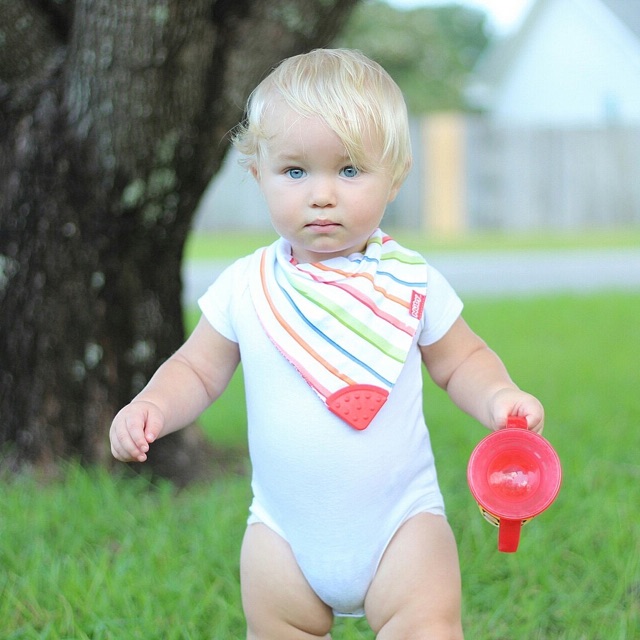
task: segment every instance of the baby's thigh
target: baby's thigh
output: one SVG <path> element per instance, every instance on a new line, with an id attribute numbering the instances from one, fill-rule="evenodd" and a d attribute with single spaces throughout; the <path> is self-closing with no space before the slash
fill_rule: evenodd
<path id="1" fill-rule="evenodd" d="M 248 638 L 254 640 L 310 640 L 327 637 L 333 623 L 333 615 L 329 607 L 320 600 L 310 587 L 299 567 L 287 542 L 264 524 L 251 524 L 247 529 L 242 546 L 241 561 L 241 579 L 242 601 L 248 628 Z"/>
<path id="2" fill-rule="evenodd" d="M 462 638 L 461 617 L 461 581 L 457 550 L 453 534 L 448 523 L 444 517 L 423 512 L 410 519 L 399 529 L 386 550 L 368 593 L 365 603 L 366 615 L 379 640 L 407 637 L 423 638 Z"/>

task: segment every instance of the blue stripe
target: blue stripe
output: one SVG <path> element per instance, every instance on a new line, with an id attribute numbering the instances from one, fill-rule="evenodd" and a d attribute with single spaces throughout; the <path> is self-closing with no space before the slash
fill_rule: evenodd
<path id="1" fill-rule="evenodd" d="M 359 264 L 364 261 L 379 264 L 380 259 L 379 258 L 375 258 L 365 255 L 364 255 L 360 258 L 356 258 L 351 261 Z"/>
<path id="2" fill-rule="evenodd" d="M 382 271 L 378 271 L 377 275 L 383 275 L 388 277 L 398 283 L 404 285 L 411 287 L 426 287 L 427 283 L 423 281 L 413 282 L 405 281 L 398 278 L 388 272 Z"/>
<path id="3" fill-rule="evenodd" d="M 382 275 L 388 277 L 394 281 L 402 285 L 410 287 L 427 287 L 427 282 L 423 281 L 413 282 L 402 280 L 398 278 L 389 272 L 378 270 L 376 275 Z M 351 261 L 358 264 L 364 261 L 380 264 L 378 258 L 371 258 L 365 255 L 361 258 L 355 259 Z"/>
<path id="4" fill-rule="evenodd" d="M 281 285 L 278 285 L 284 295 L 289 301 L 291 305 L 303 321 L 315 332 L 351 360 L 359 365 L 378 379 L 389 388 L 393 388 L 393 384 L 368 365 L 357 358 L 326 335 L 317 327 L 310 322 L 300 310 L 286 290 L 283 289 Z"/>

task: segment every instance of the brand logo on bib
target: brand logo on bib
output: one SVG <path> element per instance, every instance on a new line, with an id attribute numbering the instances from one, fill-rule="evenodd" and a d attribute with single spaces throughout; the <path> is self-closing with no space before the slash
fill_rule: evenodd
<path id="1" fill-rule="evenodd" d="M 416 291 L 412 291 L 410 306 L 410 315 L 416 319 L 420 319 L 422 315 L 426 297 L 425 295 L 421 294 Z"/>

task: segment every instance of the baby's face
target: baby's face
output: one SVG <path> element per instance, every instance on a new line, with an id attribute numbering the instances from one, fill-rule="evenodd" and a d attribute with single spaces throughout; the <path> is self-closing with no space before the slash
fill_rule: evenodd
<path id="1" fill-rule="evenodd" d="M 391 173 L 388 169 L 365 171 L 353 166 L 346 149 L 337 134 L 319 117 L 304 117 L 281 103 L 272 113 L 266 128 L 268 138 L 262 149 L 258 164 L 253 171 L 268 205 L 272 223 L 277 232 L 291 243 L 294 257 L 300 263 L 315 262 L 362 251 L 371 233 L 379 226 L 387 204 L 395 197 L 398 188 L 393 185 Z M 379 151 L 371 145 L 370 153 L 379 155 Z"/>

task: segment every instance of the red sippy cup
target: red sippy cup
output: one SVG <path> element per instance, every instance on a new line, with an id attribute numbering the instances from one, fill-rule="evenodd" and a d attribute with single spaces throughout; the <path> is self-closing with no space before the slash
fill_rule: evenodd
<path id="1" fill-rule="evenodd" d="M 549 507 L 559 492 L 561 481 L 561 467 L 559 457 L 547 440 L 540 435 L 527 430 L 526 418 L 511 415 L 507 420 L 507 427 L 494 432 L 482 439 L 472 453 L 468 464 L 467 477 L 470 490 L 477 502 L 484 517 L 499 528 L 498 549 L 503 552 L 515 552 L 518 547 L 522 525 Z"/>

